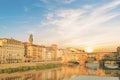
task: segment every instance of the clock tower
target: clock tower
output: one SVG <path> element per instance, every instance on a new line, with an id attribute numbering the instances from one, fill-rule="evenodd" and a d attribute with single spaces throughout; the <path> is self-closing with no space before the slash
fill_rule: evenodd
<path id="1" fill-rule="evenodd" d="M 33 36 L 34 35 L 30 34 L 29 39 L 29 43 L 32 44 L 33 44 Z"/>

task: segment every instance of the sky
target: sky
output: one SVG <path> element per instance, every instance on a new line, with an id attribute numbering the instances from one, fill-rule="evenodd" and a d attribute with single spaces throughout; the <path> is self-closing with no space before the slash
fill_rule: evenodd
<path id="1" fill-rule="evenodd" d="M 34 43 L 37 44 L 43 45 L 58 44 L 58 46 L 63 47 L 73 47 L 83 49 L 89 48 L 94 50 L 95 51 L 115 51 L 118 45 L 119 47 L 120 43 L 120 0 L 0 0 L 0 37 L 3 38 L 13 38 L 24 42 L 28 40 L 29 36 L 32 32 L 34 39 Z"/>

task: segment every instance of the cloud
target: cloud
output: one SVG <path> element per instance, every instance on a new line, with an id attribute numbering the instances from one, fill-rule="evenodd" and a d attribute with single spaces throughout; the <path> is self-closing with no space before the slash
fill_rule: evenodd
<path id="1" fill-rule="evenodd" d="M 75 1 L 76 0 L 59 0 L 64 3 L 69 4 Z"/>
<path id="2" fill-rule="evenodd" d="M 94 7 L 94 5 L 85 5 L 84 4 L 83 9 L 90 9 Z"/>
<path id="3" fill-rule="evenodd" d="M 29 11 L 29 8 L 25 6 L 24 7 L 24 11 L 27 12 Z"/>
<path id="4" fill-rule="evenodd" d="M 120 30 L 119 26 L 120 26 L 119 22 L 117 23 L 112 23 L 113 19 L 114 21 L 116 17 L 120 16 L 120 12 L 113 12 L 113 10 L 117 8 L 118 5 L 120 5 L 120 1 L 119 0 L 115 0 L 111 2 L 104 5 L 97 6 L 94 8 L 92 8 L 92 4 L 90 7 L 90 5 L 82 8 L 83 9 L 77 8 L 79 9 L 64 9 L 58 10 L 54 12 L 49 12 L 47 16 L 46 15 L 46 20 L 45 20 L 40 23 L 39 29 L 35 31 L 35 32 L 39 32 L 38 30 L 41 29 L 42 29 L 40 34 L 45 36 L 44 39 L 45 40 L 46 38 L 46 42 L 48 40 L 50 40 L 51 43 L 55 43 L 54 42 L 61 44 L 59 45 L 70 46 L 89 46 L 87 47 L 91 46 L 106 45 L 106 44 L 111 45 L 117 45 L 116 43 L 112 43 L 112 41 L 117 41 L 117 43 L 120 39 L 119 37 L 118 39 L 116 35 L 120 34 Z M 109 23 L 109 25 L 106 24 Z M 115 25 L 110 25 L 113 24 Z M 88 9 L 85 9 L 86 8 Z"/>
<path id="5" fill-rule="evenodd" d="M 112 2 L 107 4 L 108 5 L 104 4 L 103 6 L 101 5 L 102 6 L 96 9 L 95 10 L 92 14 L 93 15 L 99 14 L 97 15 L 101 14 L 101 15 L 106 13 L 112 10 L 118 6 L 119 4 L 120 6 L 120 0 L 113 0 Z"/>
<path id="6" fill-rule="evenodd" d="M 52 1 L 46 0 L 39 0 L 46 4 L 51 3 L 51 1 L 56 2 L 62 3 L 69 4 L 75 1 L 76 0 L 50 0 Z"/>

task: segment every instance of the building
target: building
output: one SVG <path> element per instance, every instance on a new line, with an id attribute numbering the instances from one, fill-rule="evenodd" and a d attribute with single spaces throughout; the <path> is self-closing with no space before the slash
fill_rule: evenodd
<path id="1" fill-rule="evenodd" d="M 33 44 L 33 36 L 31 33 L 29 37 L 29 42 L 25 42 L 23 43 L 25 47 L 25 56 L 26 60 L 24 61 L 29 62 L 34 62 L 49 61 L 53 61 L 62 60 L 62 51 L 59 49 L 58 48 L 56 44 L 53 44 L 50 46 L 45 47 L 45 46 Z"/>
<path id="2" fill-rule="evenodd" d="M 43 46 L 32 44 L 33 45 L 28 45 L 27 48 L 27 55 L 30 59 L 30 61 L 35 62 L 43 61 L 44 59 L 44 46 Z"/>
<path id="3" fill-rule="evenodd" d="M 46 47 L 42 45 L 39 45 L 33 44 L 33 36 L 31 33 L 29 37 L 29 42 L 24 42 L 18 41 L 14 39 L 10 38 L 12 39 L 4 38 L 0 38 L 0 63 L 12 63 L 27 62 L 34 62 L 49 61 L 62 61 L 63 55 L 63 49 L 58 49 L 57 45 L 55 44 L 50 45 L 52 46 Z"/>
<path id="4" fill-rule="evenodd" d="M 12 39 L 4 38 L 0 38 L 0 63 L 19 63 L 24 61 L 24 46 L 21 41 L 16 40 L 11 38 Z"/>
<path id="5" fill-rule="evenodd" d="M 50 61 L 54 60 L 54 53 L 53 55 L 54 52 L 51 47 L 45 47 L 45 51 L 44 54 L 45 56 L 44 57 L 45 61 Z"/>
<path id="6" fill-rule="evenodd" d="M 57 56 L 58 52 L 57 54 L 58 48 L 56 44 L 52 44 L 49 48 L 49 49 L 51 53 L 51 58 L 54 62 L 55 61 L 57 60 Z"/>
<path id="7" fill-rule="evenodd" d="M 56 44 L 53 44 L 49 47 L 44 48 L 46 49 L 45 56 L 45 60 L 54 61 L 56 61 L 61 60 L 62 56 L 62 53 L 60 52 L 62 52 L 60 48 L 59 50 Z"/>
<path id="8" fill-rule="evenodd" d="M 117 48 L 117 56 L 120 57 L 120 46 L 118 47 Z"/>
<path id="9" fill-rule="evenodd" d="M 51 56 L 51 60 L 54 61 L 62 61 L 64 50 L 63 49 L 59 49 L 57 45 L 56 44 L 52 44 L 51 46 L 46 48 L 47 52 L 49 56 L 49 59 Z M 47 57 L 47 59 L 48 59 L 48 58 Z"/>
<path id="10" fill-rule="evenodd" d="M 44 61 L 44 59 L 45 47 L 41 45 L 39 45 L 33 44 L 33 35 L 31 34 L 30 33 L 29 42 L 30 43 L 26 42 L 23 43 L 25 47 L 25 59 L 26 57 L 25 61 L 28 62 L 37 62 Z"/>
<path id="11" fill-rule="evenodd" d="M 62 61 L 63 60 L 64 50 L 65 49 L 58 49 L 57 52 L 57 61 Z"/>

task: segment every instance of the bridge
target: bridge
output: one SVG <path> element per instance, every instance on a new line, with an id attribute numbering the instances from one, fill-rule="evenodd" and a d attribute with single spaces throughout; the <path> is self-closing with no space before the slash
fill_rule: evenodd
<path id="1" fill-rule="evenodd" d="M 82 52 L 78 53 L 68 53 L 70 54 L 65 53 L 63 56 L 63 62 L 66 63 L 70 61 L 75 61 L 81 63 L 79 64 L 84 64 L 91 59 L 93 59 L 97 62 L 99 62 L 99 60 L 100 60 L 107 54 L 112 54 L 112 52 L 97 52 L 89 53 L 85 52 Z"/>
<path id="2" fill-rule="evenodd" d="M 100 67 L 104 69 L 120 69 L 120 60 L 116 59 L 103 59 L 99 61 Z M 106 66 L 105 67 L 106 62 L 109 62 L 109 64 L 116 64 L 119 66 L 115 68 L 110 68 Z M 114 66 L 115 65 L 113 65 L 113 66 Z"/>
<path id="3" fill-rule="evenodd" d="M 100 67 L 104 68 L 104 69 L 110 69 L 109 67 L 105 66 L 105 64 L 108 64 L 109 63 L 109 65 L 112 64 L 111 69 L 115 68 L 114 69 L 120 69 L 120 55 L 117 50 L 117 52 L 113 52 L 112 54 L 108 54 L 104 56 L 101 60 L 99 61 Z M 116 66 L 116 67 L 115 67 Z M 117 67 L 118 67 L 118 68 Z"/>

